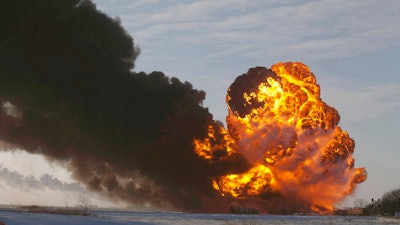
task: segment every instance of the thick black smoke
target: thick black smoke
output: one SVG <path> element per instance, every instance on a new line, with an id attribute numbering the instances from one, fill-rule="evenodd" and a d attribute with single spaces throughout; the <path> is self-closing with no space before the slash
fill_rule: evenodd
<path id="1" fill-rule="evenodd" d="M 255 108 L 262 107 L 265 103 L 254 98 L 250 100 L 250 104 L 249 105 L 244 97 L 243 99 L 243 93 L 257 92 L 259 87 L 260 83 L 265 82 L 269 76 L 275 80 L 280 80 L 276 73 L 271 70 L 264 67 L 256 67 L 254 68 L 250 68 L 247 74 L 243 74 L 237 77 L 230 87 L 229 87 L 227 95 L 230 97 L 227 102 L 231 110 L 239 116 L 243 118 L 251 112 Z"/>
<path id="2" fill-rule="evenodd" d="M 117 21 L 98 11 L 93 3 L 88 0 L 22 0 L 10 1 L 0 0 L 0 139 L 34 153 L 43 154 L 51 160 L 66 161 L 75 177 L 89 188 L 137 204 L 145 203 L 187 210 L 204 210 L 209 199 L 215 199 L 219 195 L 211 189 L 211 179 L 232 170 L 240 170 L 247 166 L 241 158 L 220 162 L 209 162 L 198 157 L 193 150 L 193 138 L 205 138 L 209 124 L 217 124 L 202 103 L 206 93 L 194 89 L 190 83 L 167 77 L 161 72 L 153 72 L 149 74 L 132 72 L 139 50 L 132 39 Z"/>

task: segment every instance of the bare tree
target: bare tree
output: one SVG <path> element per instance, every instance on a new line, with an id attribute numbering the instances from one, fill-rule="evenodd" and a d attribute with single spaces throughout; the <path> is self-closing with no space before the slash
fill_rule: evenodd
<path id="1" fill-rule="evenodd" d="M 355 209 L 356 208 L 364 208 L 368 205 L 368 201 L 364 199 L 356 199 L 354 202 Z"/>
<path id="2" fill-rule="evenodd" d="M 383 214 L 386 214 L 394 216 L 396 211 L 397 212 L 400 211 L 400 188 L 384 193 L 378 206 Z"/>
<path id="3" fill-rule="evenodd" d="M 90 204 L 90 200 L 86 190 L 85 190 L 83 194 L 78 197 L 78 200 L 81 205 L 83 210 L 83 214 L 86 215 L 88 215 L 89 206 Z"/>

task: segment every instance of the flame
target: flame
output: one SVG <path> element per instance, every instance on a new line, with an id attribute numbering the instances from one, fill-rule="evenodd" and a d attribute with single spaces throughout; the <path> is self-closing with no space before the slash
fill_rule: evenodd
<path id="1" fill-rule="evenodd" d="M 194 141 L 194 149 L 197 154 L 201 157 L 208 160 L 212 160 L 215 156 L 217 152 L 224 152 L 226 157 L 231 156 L 235 151 L 232 146 L 235 142 L 233 140 L 226 130 L 221 126 L 216 127 L 212 125 L 208 125 L 208 136 L 202 140 L 196 139 Z M 219 132 L 216 132 L 216 128 L 217 130 Z"/>
<path id="2" fill-rule="evenodd" d="M 333 206 L 353 191 L 355 184 L 365 181 L 367 176 L 365 168 L 354 168 L 354 160 L 352 156 L 355 144 L 348 134 L 338 126 L 340 117 L 337 111 L 321 100 L 320 95 L 320 89 L 313 74 L 304 63 L 276 63 L 269 69 L 259 67 L 250 69 L 247 74 L 238 77 L 228 90 L 226 99 L 229 112 L 227 119 L 228 131 L 223 127 L 217 127 L 209 126 L 207 138 L 194 140 L 194 149 L 198 156 L 208 160 L 217 160 L 214 156 L 217 151 L 225 151 L 226 158 L 236 154 L 242 155 L 252 166 L 247 172 L 240 174 L 229 174 L 216 178 L 212 181 L 214 189 L 222 195 L 236 199 L 243 199 L 256 196 L 262 197 L 269 193 L 279 193 L 289 206 L 306 208 L 318 212 L 322 210 L 333 210 Z"/>
<path id="3" fill-rule="evenodd" d="M 270 185 L 274 183 L 271 171 L 269 168 L 261 164 L 255 166 L 245 173 L 243 174 L 230 174 L 220 178 L 218 181 L 214 180 L 213 185 L 216 190 L 220 191 L 222 195 L 228 194 L 236 198 L 243 197 L 260 195 L 259 194 L 270 189 Z"/>

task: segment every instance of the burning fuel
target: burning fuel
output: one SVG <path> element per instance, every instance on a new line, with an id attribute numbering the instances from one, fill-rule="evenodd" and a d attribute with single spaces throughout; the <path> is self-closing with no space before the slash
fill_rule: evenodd
<path id="1" fill-rule="evenodd" d="M 262 67 L 251 68 L 247 73 L 237 77 L 233 84 L 229 87 L 226 98 L 229 114 L 226 119 L 228 130 L 219 127 L 220 133 L 223 137 L 222 141 L 214 143 L 216 128 L 209 126 L 209 136 L 202 140 L 198 139 L 194 141 L 195 150 L 198 155 L 208 160 L 214 160 L 214 153 L 225 148 L 227 157 L 234 154 L 242 155 L 251 166 L 248 170 L 242 173 L 233 173 L 213 178 L 213 186 L 221 195 L 240 200 L 249 198 L 272 199 L 274 195 L 279 195 L 284 203 L 280 203 L 281 207 L 292 209 L 311 209 L 315 211 L 327 211 L 332 210 L 333 206 L 353 191 L 355 184 L 360 183 L 366 180 L 366 172 L 364 168 L 354 168 L 354 160 L 352 156 L 354 149 L 354 140 L 338 126 L 340 117 L 337 111 L 321 100 L 320 95 L 320 88 L 314 76 L 305 64 L 298 62 L 276 63 L 269 69 Z"/>
<path id="2" fill-rule="evenodd" d="M 187 211 L 208 212 L 227 212 L 230 206 L 256 208 L 263 212 L 279 212 L 284 209 L 329 210 L 354 189 L 355 185 L 367 179 L 363 168 L 354 168 L 354 141 L 338 126 L 339 116 L 336 110 L 321 101 L 318 86 L 313 75 L 303 63 L 278 63 L 270 69 L 258 67 L 237 78 L 229 88 L 226 99 L 228 105 L 227 130 L 202 104 L 206 93 L 195 89 L 190 83 L 171 78 L 160 72 L 132 72 L 140 50 L 119 22 L 98 11 L 90 0 L 15 0 L 1 5 L 0 12 L 0 133 L 1 149 L 20 148 L 31 153 L 42 154 L 49 160 L 63 162 L 76 180 L 89 189 L 132 205 L 154 206 Z"/>

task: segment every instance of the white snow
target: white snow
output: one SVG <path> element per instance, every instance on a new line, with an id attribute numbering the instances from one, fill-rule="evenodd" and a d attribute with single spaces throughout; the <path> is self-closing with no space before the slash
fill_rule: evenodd
<path id="1" fill-rule="evenodd" d="M 293 224 L 304 225 L 308 224 L 323 225 L 341 224 L 344 225 L 395 224 L 400 224 L 400 219 L 377 217 L 356 217 L 334 216 L 285 216 L 263 215 L 243 215 L 221 214 L 201 214 L 179 213 L 145 212 L 138 212 L 98 211 L 94 212 L 96 216 L 73 216 L 53 214 L 31 213 L 7 211 L 0 211 L 0 221 L 4 221 L 6 225 L 107 225 L 189 225 L 256 225 L 260 225 L 264 224 L 273 225 Z"/>

